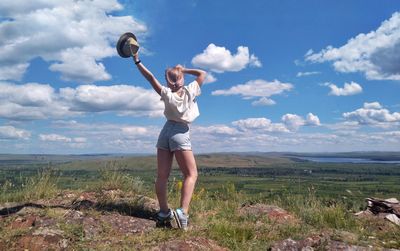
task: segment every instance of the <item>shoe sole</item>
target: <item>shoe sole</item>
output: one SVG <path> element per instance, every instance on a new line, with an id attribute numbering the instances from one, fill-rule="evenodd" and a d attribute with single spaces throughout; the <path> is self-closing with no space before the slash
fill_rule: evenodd
<path id="1" fill-rule="evenodd" d="M 179 218 L 177 213 L 174 209 L 173 211 L 173 215 L 178 227 L 178 228 L 182 229 L 182 226 L 179 220 Z"/>

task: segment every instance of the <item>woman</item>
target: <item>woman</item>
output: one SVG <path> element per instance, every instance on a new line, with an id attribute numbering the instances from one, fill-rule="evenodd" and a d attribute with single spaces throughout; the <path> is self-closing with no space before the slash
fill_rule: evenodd
<path id="1" fill-rule="evenodd" d="M 159 136 L 157 144 L 157 160 L 158 166 L 155 187 L 160 209 L 157 215 L 157 226 L 171 227 L 171 220 L 175 219 L 179 228 L 187 230 L 189 214 L 188 215 L 189 205 L 194 189 L 197 178 L 197 168 L 194 156 L 191 148 L 190 135 L 190 124 L 199 114 L 196 98 L 201 94 L 200 88 L 206 76 L 206 72 L 198 69 L 187 69 L 180 65 L 170 68 L 165 71 L 166 86 L 161 85 L 151 72 L 145 67 L 139 58 L 138 52 L 133 55 L 135 64 L 141 73 L 160 96 L 165 105 L 164 115 L 166 116 L 167 120 Z M 181 193 L 180 208 L 175 210 L 169 209 L 167 199 L 167 187 L 173 159 L 174 155 L 184 178 Z M 194 75 L 197 78 L 187 86 L 184 85 L 184 74 Z"/>

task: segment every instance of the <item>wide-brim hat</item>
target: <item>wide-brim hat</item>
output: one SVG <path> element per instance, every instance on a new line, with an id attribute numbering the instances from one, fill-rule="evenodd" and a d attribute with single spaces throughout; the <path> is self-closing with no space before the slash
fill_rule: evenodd
<path id="1" fill-rule="evenodd" d="M 132 52 L 129 44 L 128 41 L 129 38 L 133 38 L 136 42 L 137 40 L 137 39 L 135 35 L 132 33 L 129 32 L 122 34 L 118 41 L 116 47 L 118 53 L 121 57 L 126 58 L 131 57 Z M 138 51 L 133 51 L 133 53 L 136 53 Z M 138 46 L 137 49 L 139 48 Z"/>

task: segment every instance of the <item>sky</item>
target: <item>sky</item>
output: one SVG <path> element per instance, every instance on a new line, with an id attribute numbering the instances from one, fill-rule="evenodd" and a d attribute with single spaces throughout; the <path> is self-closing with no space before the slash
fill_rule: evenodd
<path id="1" fill-rule="evenodd" d="M 337 152 L 360 151 L 399 151 L 400 146 L 400 6 L 397 1 L 353 0 L 349 1 L 307 0 L 236 1 L 186 0 L 118 0 L 0 0 L 0 153 L 68 154 L 115 153 L 155 153 L 158 134 L 165 122 L 162 101 L 138 71 L 131 58 L 120 58 L 115 48 L 117 40 L 124 32 L 133 32 L 141 45 L 139 52 L 143 63 L 164 84 L 164 69 L 178 64 L 207 71 L 208 75 L 198 100 L 200 115 L 190 127 L 194 153 L 261 151 L 266 152 Z M 188 74 L 184 81 L 189 84 L 194 78 Z"/>

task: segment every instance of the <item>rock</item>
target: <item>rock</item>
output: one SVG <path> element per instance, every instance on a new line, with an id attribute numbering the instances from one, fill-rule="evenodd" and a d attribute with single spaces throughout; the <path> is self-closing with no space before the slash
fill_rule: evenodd
<path id="1" fill-rule="evenodd" d="M 98 221 L 92 217 L 85 217 L 84 219 L 83 217 L 82 223 L 85 239 L 91 239 L 98 235 L 102 230 L 102 226 L 101 226 L 99 221 Z"/>
<path id="2" fill-rule="evenodd" d="M 206 250 L 221 251 L 225 251 L 229 250 L 229 249 L 219 246 L 215 241 L 201 237 L 192 237 L 192 238 L 181 240 L 172 240 L 165 242 L 164 242 L 157 246 L 152 248 L 150 248 L 150 250 L 155 251 L 185 251 Z"/>
<path id="3" fill-rule="evenodd" d="M 308 237 L 303 240 L 296 241 L 290 238 L 282 241 L 277 242 L 272 245 L 270 249 L 272 251 L 292 251 L 303 250 L 301 251 L 312 250 L 317 249 L 321 247 L 329 240 L 329 236 L 324 235 L 326 234 L 321 234 L 319 235 L 313 235 Z"/>
<path id="4" fill-rule="evenodd" d="M 279 207 L 273 205 L 269 205 L 258 203 L 257 204 L 250 205 L 252 204 L 243 205 L 239 210 L 239 214 L 243 216 L 246 216 L 251 215 L 256 217 L 260 217 L 267 216 L 269 220 L 279 223 L 292 222 L 296 222 L 297 220 L 294 216 L 290 214 L 285 210 Z"/>
<path id="5" fill-rule="evenodd" d="M 304 251 L 309 250 L 317 250 L 340 251 L 364 251 L 375 250 L 371 247 L 365 247 L 354 245 L 349 244 L 345 242 L 331 240 L 329 235 L 325 234 L 320 234 L 322 235 L 317 235 L 311 236 L 303 240 L 296 241 L 289 238 L 285 240 L 277 242 L 272 245 L 270 249 L 272 251 L 296 251 L 300 250 Z M 341 234 L 345 234 L 344 232 Z"/>
<path id="6" fill-rule="evenodd" d="M 36 226 L 39 227 L 50 227 L 56 225 L 57 223 L 56 219 L 46 216 L 42 216 L 44 217 L 38 217 L 35 223 Z"/>
<path id="7" fill-rule="evenodd" d="M 9 227 L 12 229 L 28 229 L 32 227 L 35 223 L 36 219 L 36 216 L 34 215 L 29 215 L 25 217 L 18 217 L 12 222 L 11 223 Z"/>
<path id="8" fill-rule="evenodd" d="M 400 218 L 395 214 L 389 214 L 385 216 L 385 220 L 386 219 L 395 224 L 399 226 L 400 226 Z"/>
<path id="9" fill-rule="evenodd" d="M 87 216 L 82 219 L 83 230 L 86 239 L 90 239 L 97 236 L 101 232 L 103 231 L 103 227 L 106 226 L 110 228 L 117 234 L 124 235 L 141 234 L 149 231 L 155 228 L 155 222 L 150 220 L 128 216 L 119 214 L 115 212 L 116 213 L 108 213 L 95 217 Z"/>
<path id="10" fill-rule="evenodd" d="M 332 241 L 326 246 L 326 250 L 333 251 L 367 251 L 374 250 L 370 247 L 365 247 L 353 245 L 350 245 L 343 242 L 336 241 Z"/>
<path id="11" fill-rule="evenodd" d="M 107 223 L 117 232 L 121 234 L 127 235 L 132 234 L 139 234 L 150 231 L 150 230 L 154 229 L 155 225 L 155 222 L 150 220 L 139 218 L 129 216 L 121 215 L 117 213 L 110 213 L 112 214 L 101 215 L 99 219 L 101 221 Z"/>
<path id="12" fill-rule="evenodd" d="M 57 229 L 45 228 L 41 227 L 36 230 L 31 234 L 25 235 L 20 238 L 17 244 L 17 249 L 22 250 L 27 249 L 31 251 L 48 250 L 63 250 L 67 249 L 68 245 L 68 240 L 63 237 L 63 232 Z"/>

